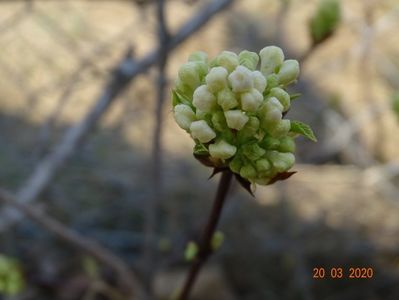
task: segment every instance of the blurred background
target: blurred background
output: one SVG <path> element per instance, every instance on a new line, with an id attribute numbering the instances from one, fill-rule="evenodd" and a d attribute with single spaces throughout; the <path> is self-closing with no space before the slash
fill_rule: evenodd
<path id="1" fill-rule="evenodd" d="M 293 104 L 288 117 L 311 124 L 319 141 L 315 143 L 298 138 L 296 176 L 272 186 L 258 187 L 253 198 L 234 182 L 219 227 L 224 236 L 224 243 L 207 263 L 195 287 L 192 299 L 202 300 L 347 299 L 399 300 L 399 0 L 357 0 L 335 1 L 270 0 L 202 1 L 188 0 L 148 1 L 75 0 L 67 1 L 13 0 L 0 2 L 0 187 L 2 191 L 0 218 L 0 299 L 85 299 L 126 299 L 117 279 L 125 269 L 134 275 L 136 287 L 152 294 L 151 299 L 169 299 L 180 285 L 190 264 L 184 256 L 187 243 L 198 238 L 209 211 L 218 177 L 208 180 L 211 171 L 192 158 L 193 140 L 174 123 L 170 102 L 170 91 L 179 67 L 193 51 L 202 50 L 212 57 L 224 50 L 239 51 L 245 49 L 257 52 L 268 44 L 283 47 L 286 57 L 301 60 L 301 77 L 290 92 L 303 94 Z M 374 268 L 372 279 L 348 279 L 350 267 Z M 330 268 L 343 268 L 344 279 L 331 279 Z M 313 279 L 314 267 L 326 269 L 325 279 Z M 112 257 L 99 257 L 94 253 L 105 249 Z"/>

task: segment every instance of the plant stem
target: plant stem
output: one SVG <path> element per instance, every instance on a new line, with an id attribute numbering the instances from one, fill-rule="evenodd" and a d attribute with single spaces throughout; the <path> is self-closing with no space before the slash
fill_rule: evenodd
<path id="1" fill-rule="evenodd" d="M 200 242 L 199 249 L 198 253 L 188 273 L 183 287 L 177 299 L 178 300 L 184 300 L 188 299 L 189 295 L 197 277 L 202 267 L 212 253 L 211 245 L 211 241 L 219 221 L 228 190 L 231 182 L 232 177 L 232 173 L 228 170 L 222 172 L 217 191 L 214 201 L 211 213 L 209 217 Z"/>

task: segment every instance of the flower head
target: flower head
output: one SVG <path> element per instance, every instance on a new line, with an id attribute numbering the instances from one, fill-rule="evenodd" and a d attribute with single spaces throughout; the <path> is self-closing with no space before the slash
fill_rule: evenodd
<path id="1" fill-rule="evenodd" d="M 196 52 L 189 56 L 189 61 L 180 68 L 173 94 L 174 116 L 178 125 L 185 130 L 190 133 L 196 144 L 193 153 L 209 160 L 207 165 L 228 168 L 240 178 L 249 182 L 259 184 L 268 184 L 282 177 L 286 178 L 291 174 L 286 172 L 293 166 L 295 159 L 295 144 L 294 139 L 297 133 L 306 135 L 306 130 L 302 130 L 305 124 L 288 120 L 284 118 L 291 105 L 291 98 L 285 89 L 290 84 L 296 81 L 299 74 L 299 63 L 295 60 L 284 60 L 284 53 L 279 47 L 271 46 L 261 50 L 259 54 L 245 50 L 238 55 L 229 51 L 224 51 L 208 63 L 207 56 L 204 52 Z M 260 71 L 256 69 L 260 61 Z"/>

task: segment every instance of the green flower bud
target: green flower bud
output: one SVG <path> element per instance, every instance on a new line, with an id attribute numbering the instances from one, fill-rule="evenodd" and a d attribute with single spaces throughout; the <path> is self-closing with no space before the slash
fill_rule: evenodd
<path id="1" fill-rule="evenodd" d="M 255 183 L 261 185 L 266 185 L 270 182 L 271 178 L 269 177 L 260 177 L 262 178 L 257 178 L 255 179 Z"/>
<path id="2" fill-rule="evenodd" d="M 269 133 L 274 137 L 281 137 L 288 134 L 289 130 L 290 130 L 291 126 L 290 120 L 284 119 L 282 120 L 281 120 L 272 127 L 268 128 L 269 129 Z"/>
<path id="3" fill-rule="evenodd" d="M 178 125 L 183 129 L 187 131 L 189 130 L 191 124 L 196 118 L 194 113 L 190 106 L 183 104 L 179 104 L 174 107 L 174 117 Z"/>
<path id="4" fill-rule="evenodd" d="M 257 171 L 260 172 L 265 173 L 271 171 L 272 166 L 269 161 L 265 158 L 263 158 L 258 160 L 257 160 L 255 164 L 256 168 Z"/>
<path id="5" fill-rule="evenodd" d="M 258 159 L 263 156 L 266 152 L 265 150 L 260 147 L 257 143 L 253 143 L 251 144 L 247 144 L 242 146 L 242 151 L 243 155 L 249 159 L 250 161 L 254 161 Z"/>
<path id="6" fill-rule="evenodd" d="M 241 96 L 241 106 L 244 111 L 253 112 L 255 112 L 263 102 L 263 96 L 258 90 L 253 88 L 248 92 L 242 93 Z"/>
<path id="7" fill-rule="evenodd" d="M 225 111 L 235 108 L 238 106 L 238 102 L 235 95 L 230 89 L 226 88 L 222 90 L 217 94 L 217 102 L 220 107 Z"/>
<path id="8" fill-rule="evenodd" d="M 266 79 L 261 72 L 257 71 L 253 71 L 255 72 L 252 72 L 253 84 L 254 82 L 254 88 L 258 90 L 261 93 L 263 93 L 267 85 L 267 83 Z"/>
<path id="9" fill-rule="evenodd" d="M 234 52 L 228 51 L 223 51 L 217 58 L 216 63 L 217 61 L 217 65 L 224 67 L 230 73 L 235 70 L 238 65 L 239 65 L 239 61 L 238 57 Z"/>
<path id="10" fill-rule="evenodd" d="M 259 55 L 261 59 L 261 65 L 260 70 L 263 75 L 267 77 L 269 75 L 276 72 L 276 71 L 282 64 L 284 60 L 284 54 L 281 48 L 274 46 L 269 46 L 264 48 L 260 51 Z"/>
<path id="11" fill-rule="evenodd" d="M 291 153 L 295 152 L 295 150 L 296 146 L 293 138 L 288 136 L 285 136 L 280 139 L 280 143 L 277 149 L 280 152 L 291 152 Z"/>
<path id="12" fill-rule="evenodd" d="M 207 74 L 209 70 L 208 64 L 204 62 L 198 61 L 193 63 L 197 64 L 196 65 L 198 74 L 199 74 L 201 82 L 203 79 Z"/>
<path id="13" fill-rule="evenodd" d="M 225 141 L 221 140 L 217 142 L 209 145 L 209 151 L 210 155 L 214 158 L 225 159 L 227 159 L 231 157 L 236 153 L 237 149 L 235 146 L 231 145 Z"/>
<path id="14" fill-rule="evenodd" d="M 224 112 L 228 127 L 234 129 L 238 130 L 242 129 L 249 119 L 241 110 L 232 110 Z"/>
<path id="15" fill-rule="evenodd" d="M 207 122 L 203 120 L 198 120 L 200 121 L 195 121 L 191 123 L 190 127 L 190 131 L 192 136 L 194 139 L 198 139 L 201 143 L 206 143 L 210 141 L 216 137 L 216 134 L 212 129 L 207 123 Z"/>
<path id="16" fill-rule="evenodd" d="M 193 97 L 193 105 L 197 108 L 205 112 L 209 112 L 213 110 L 216 106 L 216 97 L 211 93 L 206 85 L 202 85 L 197 88 L 194 92 Z"/>
<path id="17" fill-rule="evenodd" d="M 267 87 L 270 89 L 276 87 L 280 86 L 279 85 L 279 79 L 277 75 L 278 74 L 272 74 L 268 76 L 267 77 Z"/>
<path id="18" fill-rule="evenodd" d="M 284 172 L 291 168 L 295 162 L 295 156 L 291 153 L 283 153 L 276 151 L 268 151 L 266 155 L 272 164 L 275 171 L 279 173 Z"/>
<path id="19" fill-rule="evenodd" d="M 240 176 L 247 179 L 251 179 L 256 178 L 257 173 L 255 168 L 250 164 L 245 164 L 247 165 L 242 166 L 240 170 Z"/>
<path id="20" fill-rule="evenodd" d="M 175 85 L 176 89 L 179 93 L 180 94 L 185 97 L 191 101 L 192 101 L 193 92 L 193 88 L 192 88 L 187 84 L 186 84 L 179 78 L 177 78 L 175 82 Z"/>
<path id="21" fill-rule="evenodd" d="M 200 51 L 198 51 L 193 53 L 189 56 L 188 61 L 193 62 L 194 62 L 198 61 L 207 63 L 208 56 L 207 53 Z"/>
<path id="22" fill-rule="evenodd" d="M 191 88 L 194 89 L 200 85 L 200 77 L 198 72 L 197 65 L 195 62 L 190 62 L 183 64 L 180 68 L 178 74 L 181 81 L 181 82 L 185 84 Z"/>
<path id="23" fill-rule="evenodd" d="M 280 88 L 272 88 L 269 95 L 278 99 L 281 104 L 282 104 L 283 108 L 283 112 L 287 111 L 290 107 L 290 95 L 284 90 Z"/>
<path id="24" fill-rule="evenodd" d="M 241 159 L 238 155 L 234 156 L 234 157 L 229 164 L 229 166 L 232 171 L 233 172 L 239 174 L 240 172 L 241 166 L 242 168 L 243 163 Z"/>
<path id="25" fill-rule="evenodd" d="M 212 114 L 212 116 L 211 121 L 212 119 L 213 128 L 220 132 L 224 131 L 226 129 L 227 125 L 225 117 L 223 112 L 222 111 L 218 111 Z"/>
<path id="26" fill-rule="evenodd" d="M 280 144 L 280 141 L 274 137 L 268 136 L 264 138 L 260 144 L 262 148 L 270 150 L 277 150 Z"/>
<path id="27" fill-rule="evenodd" d="M 237 136 L 239 141 L 243 142 L 244 140 L 248 138 L 252 138 L 255 136 L 259 129 L 260 123 L 258 118 L 253 116 L 249 117 L 249 120 L 241 130 L 239 131 Z"/>
<path id="28" fill-rule="evenodd" d="M 226 69 L 222 67 L 213 67 L 209 72 L 207 76 L 206 74 L 205 80 L 207 84 L 208 88 L 211 92 L 215 93 L 225 88 L 227 84 L 227 79 L 228 73 Z"/>
<path id="29" fill-rule="evenodd" d="M 232 88 L 233 92 L 240 92 L 238 93 L 249 91 L 253 88 L 253 82 L 252 73 L 250 70 L 243 66 L 238 66 L 228 77 L 229 82 Z"/>
<path id="30" fill-rule="evenodd" d="M 239 55 L 239 64 L 244 66 L 251 70 L 255 70 L 257 66 L 259 59 L 259 57 L 257 53 L 244 50 Z"/>
<path id="31" fill-rule="evenodd" d="M 287 85 L 295 81 L 299 75 L 300 70 L 299 69 L 299 64 L 297 60 L 287 60 L 285 61 L 284 61 L 277 75 L 278 75 L 279 81 L 282 84 Z"/>
<path id="32" fill-rule="evenodd" d="M 310 27 L 310 31 L 313 43 L 315 45 L 322 42 L 332 34 L 335 30 L 339 24 L 340 18 L 341 18 L 340 5 L 339 1 L 335 0 L 320 0 L 318 8 L 315 14 L 312 18 L 309 25 Z"/>

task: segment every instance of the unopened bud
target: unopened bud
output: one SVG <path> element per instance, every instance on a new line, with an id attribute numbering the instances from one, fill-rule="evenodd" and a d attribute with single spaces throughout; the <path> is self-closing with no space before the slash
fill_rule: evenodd
<path id="1" fill-rule="evenodd" d="M 193 89 L 194 89 L 200 84 L 200 80 L 199 73 L 197 68 L 197 64 L 194 62 L 189 62 L 182 65 L 179 70 L 178 75 L 181 81 L 189 86 Z"/>
<path id="2" fill-rule="evenodd" d="M 198 120 L 200 121 L 195 121 L 191 123 L 190 127 L 190 131 L 192 136 L 194 139 L 198 139 L 201 143 L 206 143 L 210 141 L 214 138 L 216 137 L 216 133 L 209 126 L 204 120 Z"/>
<path id="3" fill-rule="evenodd" d="M 196 119 L 193 111 L 190 106 L 183 104 L 179 104 L 174 107 L 174 116 L 177 123 L 182 129 L 189 130 L 191 123 Z"/>
<path id="4" fill-rule="evenodd" d="M 257 143 L 253 143 L 251 144 L 247 144 L 242 146 L 242 152 L 250 161 L 254 161 L 258 159 L 263 156 L 266 152 L 265 150 L 260 147 Z"/>
<path id="5" fill-rule="evenodd" d="M 293 138 L 288 136 L 286 136 L 280 139 L 280 143 L 277 149 L 278 149 L 279 152 L 289 152 L 293 153 L 295 150 L 296 146 Z"/>
<path id="6" fill-rule="evenodd" d="M 250 91 L 253 87 L 253 82 L 252 73 L 250 70 L 243 66 L 239 66 L 229 75 L 228 79 L 232 88 L 233 92 L 243 92 Z"/>
<path id="7" fill-rule="evenodd" d="M 209 151 L 210 155 L 214 158 L 225 159 L 227 159 L 231 157 L 236 153 L 237 149 L 235 146 L 231 145 L 225 141 L 224 140 L 220 140 L 219 142 L 212 144 L 209 145 Z"/>
<path id="8" fill-rule="evenodd" d="M 239 65 L 239 61 L 238 57 L 234 52 L 228 51 L 224 51 L 216 58 L 217 65 L 224 67 L 230 73 Z"/>
<path id="9" fill-rule="evenodd" d="M 211 92 L 215 93 L 225 88 L 227 84 L 227 79 L 228 73 L 226 69 L 222 67 L 215 67 L 210 70 L 208 74 L 205 78 L 208 88 Z"/>
<path id="10" fill-rule="evenodd" d="M 282 84 L 287 85 L 294 81 L 298 78 L 300 70 L 299 68 L 299 64 L 297 60 L 286 60 L 282 65 L 278 73 L 279 82 Z"/>
<path id="11" fill-rule="evenodd" d="M 232 110 L 224 112 L 228 127 L 233 129 L 240 130 L 241 130 L 248 121 L 250 119 L 240 110 Z"/>
<path id="12" fill-rule="evenodd" d="M 207 62 L 208 54 L 202 51 L 198 51 L 193 53 L 189 56 L 188 61 L 199 61 L 207 63 L 205 62 Z"/>
<path id="13" fill-rule="evenodd" d="M 193 104 L 194 106 L 202 111 L 206 112 L 210 112 L 211 111 L 215 108 L 216 104 L 216 100 L 215 96 L 211 93 L 206 85 L 202 85 L 197 88 L 194 92 L 193 97 Z"/>
<path id="14" fill-rule="evenodd" d="M 267 83 L 266 79 L 261 72 L 257 71 L 253 71 L 255 72 L 252 72 L 252 76 L 254 85 L 254 88 L 258 90 L 261 93 L 263 93 L 267 85 Z"/>
<path id="15" fill-rule="evenodd" d="M 255 112 L 263 102 L 263 95 L 256 89 L 252 89 L 251 91 L 247 92 L 241 94 L 241 106 L 244 111 L 253 112 Z"/>
<path id="16" fill-rule="evenodd" d="M 256 177 L 257 173 L 255 168 L 250 164 L 245 164 L 247 165 L 242 166 L 240 170 L 240 176 L 247 179 L 252 179 Z"/>
<path id="17" fill-rule="evenodd" d="M 244 66 L 251 70 L 255 70 L 257 66 L 259 59 L 259 57 L 257 53 L 244 50 L 239 55 L 239 64 Z"/>
<path id="18" fill-rule="evenodd" d="M 224 111 L 226 111 L 234 108 L 238 106 L 238 102 L 236 98 L 236 95 L 229 89 L 228 88 L 221 90 L 217 95 L 217 101 L 218 105 L 220 105 Z"/>
<path id="19" fill-rule="evenodd" d="M 283 110 L 284 112 L 288 110 L 290 107 L 290 95 L 284 90 L 280 88 L 272 88 L 270 91 L 270 96 L 277 98 L 282 105 L 283 106 Z"/>
<path id="20" fill-rule="evenodd" d="M 271 75 L 269 74 L 275 73 L 277 68 L 280 67 L 284 60 L 284 54 L 281 48 L 274 46 L 269 46 L 264 48 L 260 51 L 259 55 L 261 59 L 261 65 L 260 70 L 263 75 L 266 76 Z"/>

